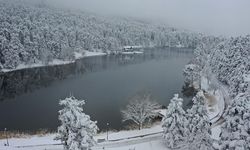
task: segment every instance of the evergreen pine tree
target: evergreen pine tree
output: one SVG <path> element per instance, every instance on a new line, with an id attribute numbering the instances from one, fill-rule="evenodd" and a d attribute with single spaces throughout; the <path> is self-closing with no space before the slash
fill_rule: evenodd
<path id="1" fill-rule="evenodd" d="M 9 45 L 5 47 L 2 52 L 4 59 L 4 65 L 3 63 L 4 68 L 9 69 L 15 69 L 20 63 L 19 51 L 22 51 L 23 48 L 18 39 L 16 36 L 13 36 L 11 40 L 8 44 Z"/>
<path id="2" fill-rule="evenodd" d="M 182 107 L 183 103 L 183 99 L 178 97 L 178 94 L 175 94 L 170 103 L 167 109 L 167 112 L 165 117 L 163 120 L 163 126 L 162 124 L 163 130 L 165 132 L 163 132 L 166 144 L 168 148 L 176 148 L 185 141 L 185 123 L 186 121 L 185 116 L 185 112 Z"/>
<path id="3" fill-rule="evenodd" d="M 187 142 L 189 149 L 196 150 L 212 150 L 212 140 L 209 133 L 210 131 L 209 123 L 209 119 L 207 114 L 207 110 L 205 106 L 205 97 L 202 91 L 199 91 L 195 97 L 193 99 L 193 105 L 191 109 L 187 110 Z"/>
<path id="4" fill-rule="evenodd" d="M 91 121 L 89 116 L 83 113 L 83 109 L 82 106 L 86 103 L 82 100 L 77 100 L 75 97 L 71 96 L 71 97 L 64 99 L 66 100 L 61 100 L 59 104 L 64 107 L 63 108 L 63 109 L 59 111 L 59 119 L 62 125 L 58 127 L 58 136 L 57 134 L 56 140 L 61 140 L 64 144 L 65 149 L 70 150 L 89 150 L 95 143 L 93 137 L 97 132 L 98 129 L 96 125 L 96 122 Z"/>
<path id="5" fill-rule="evenodd" d="M 226 149 L 231 150 L 246 150 L 250 149 L 250 95 L 245 93 L 246 94 L 240 93 L 242 94 L 239 94 L 235 97 L 230 105 L 227 109 L 225 114 L 224 117 L 226 121 L 222 124 L 221 133 L 221 140 L 219 143 L 222 150 Z"/>

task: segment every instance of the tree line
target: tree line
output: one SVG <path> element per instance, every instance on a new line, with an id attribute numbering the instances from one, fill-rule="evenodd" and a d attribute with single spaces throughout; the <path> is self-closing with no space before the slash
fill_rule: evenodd
<path id="1" fill-rule="evenodd" d="M 88 13 L 54 8 L 44 3 L 29 3 L 24 0 L 23 1 L 15 0 L 7 0 L 9 1 L 0 0 L 0 69 L 14 69 L 21 64 L 25 65 L 37 63 L 41 63 L 46 64 L 54 59 L 65 60 L 71 60 L 75 59 L 74 51 L 82 53 L 85 50 L 93 51 L 100 50 L 105 52 L 108 51 L 117 51 L 128 45 L 138 45 L 146 47 L 158 46 L 163 47 L 174 47 L 178 46 L 187 47 L 196 47 L 201 35 L 187 31 L 180 30 L 162 25 L 156 25 L 140 21 L 136 21 L 132 19 L 123 19 L 102 17 Z"/>

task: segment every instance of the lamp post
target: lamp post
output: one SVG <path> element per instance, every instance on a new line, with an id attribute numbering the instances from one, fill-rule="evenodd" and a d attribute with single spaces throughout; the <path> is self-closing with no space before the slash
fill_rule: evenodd
<path id="1" fill-rule="evenodd" d="M 4 129 L 4 130 L 6 138 L 7 144 L 6 142 L 6 146 L 9 146 L 9 144 L 7 132 L 7 128 Z"/>
<path id="2" fill-rule="evenodd" d="M 107 123 L 107 142 L 108 140 L 108 135 L 109 127 L 109 123 Z"/>

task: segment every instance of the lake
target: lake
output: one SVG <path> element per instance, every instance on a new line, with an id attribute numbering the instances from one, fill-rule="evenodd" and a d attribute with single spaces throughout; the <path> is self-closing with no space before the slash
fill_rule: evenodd
<path id="1" fill-rule="evenodd" d="M 109 122 L 110 128 L 119 130 L 125 126 L 122 122 L 120 110 L 124 108 L 132 96 L 139 92 L 145 91 L 150 92 L 157 102 L 162 105 L 167 106 L 170 100 L 176 92 L 184 98 L 184 107 L 190 106 L 190 97 L 183 95 L 184 81 L 182 71 L 185 65 L 190 61 L 193 56 L 193 49 L 161 48 L 147 49 L 144 54 L 126 55 L 97 56 L 84 58 L 79 60 L 72 64 L 55 66 L 25 69 L 7 73 L 0 75 L 0 130 L 4 130 L 5 126 L 9 130 L 32 131 L 43 129 L 55 130 L 59 124 L 58 120 L 59 100 L 73 94 L 76 98 L 86 100 L 86 104 L 84 107 L 84 112 L 91 116 L 92 120 L 98 120 L 98 126 L 101 130 L 106 128 L 106 123 Z"/>

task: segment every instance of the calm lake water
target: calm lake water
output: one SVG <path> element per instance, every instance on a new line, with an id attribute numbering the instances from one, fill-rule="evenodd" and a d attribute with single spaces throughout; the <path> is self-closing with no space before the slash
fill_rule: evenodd
<path id="1" fill-rule="evenodd" d="M 163 105 L 167 106 L 170 100 L 175 93 L 179 93 L 184 99 L 184 104 L 186 108 L 190 103 L 190 99 L 181 93 L 184 83 L 182 72 L 183 67 L 189 62 L 193 54 L 191 49 L 173 49 L 165 48 L 159 49 L 145 50 L 145 54 L 129 55 L 103 56 L 90 57 L 82 59 L 73 64 L 59 66 L 28 69 L 7 73 L 0 76 L 0 131 L 6 127 L 10 130 L 16 130 L 29 131 L 41 129 L 46 129 L 55 130 L 59 124 L 58 120 L 59 100 L 64 98 L 72 94 L 77 98 L 86 100 L 86 104 L 84 107 L 84 112 L 90 115 L 93 120 L 97 120 L 100 129 L 105 129 L 108 121 L 111 128 L 120 130 L 124 125 L 121 121 L 121 117 L 120 110 L 125 107 L 131 97 L 137 93 L 143 91 L 150 92 L 157 102 Z"/>

